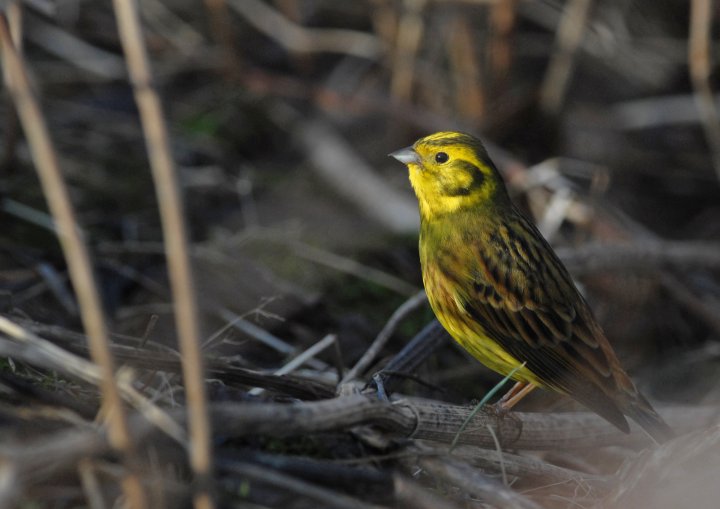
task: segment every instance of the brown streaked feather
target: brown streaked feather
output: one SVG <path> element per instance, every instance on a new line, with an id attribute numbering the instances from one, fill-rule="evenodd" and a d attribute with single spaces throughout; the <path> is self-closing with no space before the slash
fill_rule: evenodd
<path id="1" fill-rule="evenodd" d="M 488 241 L 481 244 L 476 239 L 465 252 L 466 259 L 460 259 L 459 251 L 434 257 L 443 273 L 452 279 L 464 302 L 466 312 L 481 325 L 485 333 L 514 357 L 527 363 L 527 367 L 549 387 L 569 395 L 605 417 L 622 429 L 627 429 L 627 424 L 613 396 L 618 390 L 614 374 L 620 365 L 609 347 L 603 348 L 604 337 L 585 301 L 575 287 L 569 275 L 550 247 L 532 224 L 513 208 L 497 230 L 489 234 Z M 468 272 L 472 276 L 463 278 L 457 271 Z"/>

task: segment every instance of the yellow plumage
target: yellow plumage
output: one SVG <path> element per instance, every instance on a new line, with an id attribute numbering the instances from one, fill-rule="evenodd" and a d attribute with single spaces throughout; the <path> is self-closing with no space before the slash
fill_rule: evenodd
<path id="1" fill-rule="evenodd" d="M 659 443 L 673 436 L 671 430 L 638 391 L 623 369 L 587 304 L 574 285 L 567 271 L 538 230 L 511 202 L 501 177 L 479 140 L 463 133 L 440 132 L 418 140 L 413 146 L 390 154 L 408 166 L 412 186 L 418 199 L 421 218 L 420 256 L 426 293 L 434 313 L 451 336 L 483 364 L 505 376 L 523 363 L 526 364 L 512 375 L 515 380 L 569 395 L 624 431 L 629 430 L 624 414 L 636 421 Z"/>

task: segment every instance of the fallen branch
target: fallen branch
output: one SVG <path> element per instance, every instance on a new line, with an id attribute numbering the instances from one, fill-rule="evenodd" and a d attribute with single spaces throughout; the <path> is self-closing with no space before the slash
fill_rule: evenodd
<path id="1" fill-rule="evenodd" d="M 210 405 L 210 415 L 215 434 L 229 438 L 256 435 L 280 437 L 345 430 L 364 425 L 372 425 L 400 437 L 431 440 L 449 444 L 472 409 L 430 400 L 406 399 L 391 403 L 380 401 L 374 397 L 357 394 L 317 402 L 283 403 L 217 403 Z M 471 426 L 460 436 L 459 443 L 494 449 L 495 443 L 488 426 L 492 427 L 503 448 L 526 450 L 585 449 L 614 445 L 637 446 L 651 442 L 637 426 L 630 434 L 624 434 L 595 414 L 584 412 L 554 413 L 529 413 L 513 412 L 501 420 L 492 412 L 479 411 L 471 422 Z M 40 469 L 57 471 L 73 467 L 81 458 L 105 453 L 109 449 L 104 434 L 95 429 L 75 429 L 54 434 L 36 442 L 16 447 L 6 445 L 0 448 L 0 456 L 13 460 L 19 476 L 29 479 L 34 478 Z M 674 407 L 662 409 L 663 417 L 679 432 L 703 428 L 718 420 L 717 409 L 710 407 L 687 408 Z M 136 414 L 130 420 L 130 428 L 139 445 L 156 438 L 156 430 L 141 416 Z M 185 422 L 185 413 L 181 408 L 169 413 L 179 422 Z"/>
<path id="2" fill-rule="evenodd" d="M 647 270 L 669 265 L 681 268 L 700 267 L 715 269 L 720 268 L 720 243 L 716 242 L 688 241 L 679 242 L 671 241 L 649 241 L 629 244 L 609 244 L 591 243 L 571 248 L 560 248 L 556 249 L 557 254 L 563 261 L 568 269 L 575 274 L 594 272 L 611 269 L 619 269 L 631 271 L 642 269 Z"/>

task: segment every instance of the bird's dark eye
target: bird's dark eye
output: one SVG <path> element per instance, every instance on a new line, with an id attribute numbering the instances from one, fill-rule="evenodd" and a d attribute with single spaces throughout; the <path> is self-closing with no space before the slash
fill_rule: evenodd
<path id="1" fill-rule="evenodd" d="M 446 162 L 450 159 L 449 158 L 448 154 L 444 152 L 438 152 L 435 156 L 435 160 L 436 162 L 441 164 Z"/>

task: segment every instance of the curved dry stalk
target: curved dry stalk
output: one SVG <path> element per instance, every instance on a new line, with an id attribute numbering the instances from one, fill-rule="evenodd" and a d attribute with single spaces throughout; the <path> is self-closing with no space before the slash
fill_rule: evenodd
<path id="1" fill-rule="evenodd" d="M 183 206 L 169 144 L 168 135 L 159 99 L 153 87 L 149 61 L 143 40 L 136 2 L 132 0 L 115 0 L 114 4 L 120 35 L 140 114 L 154 179 L 162 223 L 168 269 L 175 305 L 175 317 L 182 359 L 183 372 L 187 398 L 187 408 L 190 432 L 190 463 L 196 477 L 197 489 L 194 499 L 196 509 L 209 509 L 214 506 L 209 490 L 212 460 L 210 443 L 211 431 L 207 413 L 203 363 L 200 342 L 198 316 L 189 258 L 187 235 L 182 215 Z"/>
<path id="2" fill-rule="evenodd" d="M 341 384 L 351 380 L 363 372 L 375 358 L 387 342 L 401 320 L 405 318 L 408 314 L 426 302 L 427 299 L 424 290 L 418 292 L 407 300 L 399 307 L 395 311 L 370 346 L 349 372 L 345 376 L 341 382 Z"/>
<path id="3" fill-rule="evenodd" d="M 49 208 L 56 222 L 58 239 L 62 248 L 80 307 L 81 318 L 88 335 L 91 356 L 99 367 L 102 378 L 100 388 L 107 411 L 109 440 L 113 447 L 121 453 L 130 467 L 130 473 L 123 479 L 122 486 L 132 508 L 139 509 L 146 507 L 146 494 L 138 476 L 133 471 L 138 462 L 135 447 L 126 422 L 126 414 L 115 379 L 115 368 L 103 311 L 89 255 L 86 248 L 82 233 L 77 224 L 74 212 L 51 139 L 37 100 L 32 92 L 25 65 L 12 40 L 6 16 L 2 14 L 0 18 L 0 42 L 2 46 L 3 64 L 6 69 L 6 82 L 14 100 Z"/>

